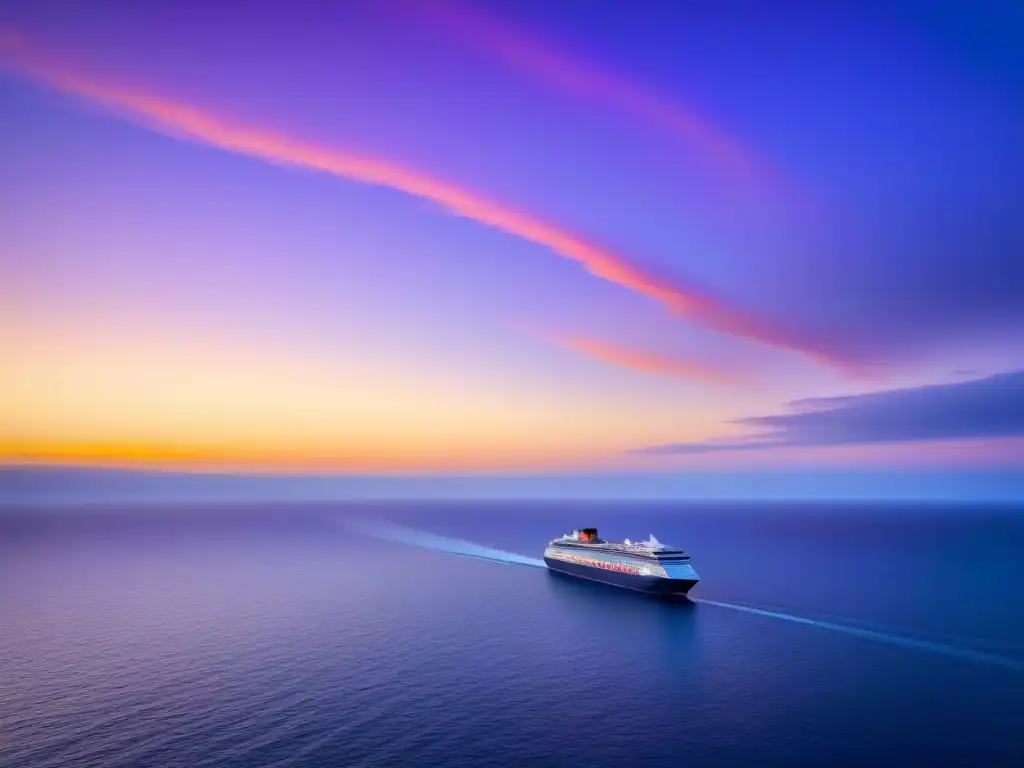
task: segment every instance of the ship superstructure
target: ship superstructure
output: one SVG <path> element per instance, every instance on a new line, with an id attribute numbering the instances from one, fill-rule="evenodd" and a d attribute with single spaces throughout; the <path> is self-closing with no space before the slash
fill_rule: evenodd
<path id="1" fill-rule="evenodd" d="M 626 538 L 622 543 L 600 540 L 597 528 L 583 528 L 551 541 L 544 552 L 544 561 L 551 570 L 616 586 L 652 593 L 684 596 L 700 579 L 690 563 L 690 556 L 681 549 L 663 544 L 652 535 L 645 541 L 633 542 Z"/>

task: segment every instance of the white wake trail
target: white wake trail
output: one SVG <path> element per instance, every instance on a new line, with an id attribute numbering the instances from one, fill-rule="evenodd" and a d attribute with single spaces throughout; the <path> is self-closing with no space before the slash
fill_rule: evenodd
<path id="1" fill-rule="evenodd" d="M 999 666 L 1024 672 L 1024 661 L 994 654 L 931 641 L 890 634 L 868 629 L 819 620 L 755 607 L 703 598 L 693 598 L 695 602 L 814 627 L 816 627 L 889 644 L 925 651 L 976 662 Z"/>
<path id="2" fill-rule="evenodd" d="M 346 520 L 343 524 L 349 529 L 366 536 L 461 556 L 484 560 L 502 564 L 544 568 L 543 560 L 485 546 L 459 539 L 437 535 L 382 520 Z"/>

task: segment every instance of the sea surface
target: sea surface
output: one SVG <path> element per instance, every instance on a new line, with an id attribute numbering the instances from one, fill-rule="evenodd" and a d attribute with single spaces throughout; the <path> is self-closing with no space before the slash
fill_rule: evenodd
<path id="1" fill-rule="evenodd" d="M 0 509 L 0 767 L 234 766 L 704 766 L 895 765 L 1024 766 L 1024 508 L 976 506 L 460 503 L 73 507 Z M 689 550 L 701 579 L 690 604 L 676 604 L 552 574 L 532 563 L 553 536 L 589 524 L 610 539 L 656 537 Z"/>

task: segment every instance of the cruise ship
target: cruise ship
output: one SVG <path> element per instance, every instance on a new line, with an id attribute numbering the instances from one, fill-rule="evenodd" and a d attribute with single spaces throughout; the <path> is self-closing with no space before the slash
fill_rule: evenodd
<path id="1" fill-rule="evenodd" d="M 689 555 L 680 549 L 664 545 L 652 535 L 647 541 L 632 542 L 628 539 L 621 543 L 608 542 L 600 539 L 596 528 L 583 528 L 551 541 L 544 552 L 544 561 L 550 570 L 611 585 L 659 595 L 685 596 L 700 579 L 691 564 Z"/>

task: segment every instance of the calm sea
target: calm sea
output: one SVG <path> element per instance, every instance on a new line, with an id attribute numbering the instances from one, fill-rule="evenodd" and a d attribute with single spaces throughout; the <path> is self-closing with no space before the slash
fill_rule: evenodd
<path id="1" fill-rule="evenodd" d="M 0 767 L 127 766 L 569 766 L 1024 765 L 1024 509 L 973 507 L 767 505 L 473 504 L 432 504 L 8 509 L 0 514 Z M 353 518 L 389 521 L 431 534 L 539 558 L 547 539 L 576 527 L 595 524 L 606 538 L 655 536 L 690 550 L 701 578 L 691 605 L 668 604 L 633 593 L 558 577 L 541 568 L 506 565 L 359 535 L 345 525 Z"/>

